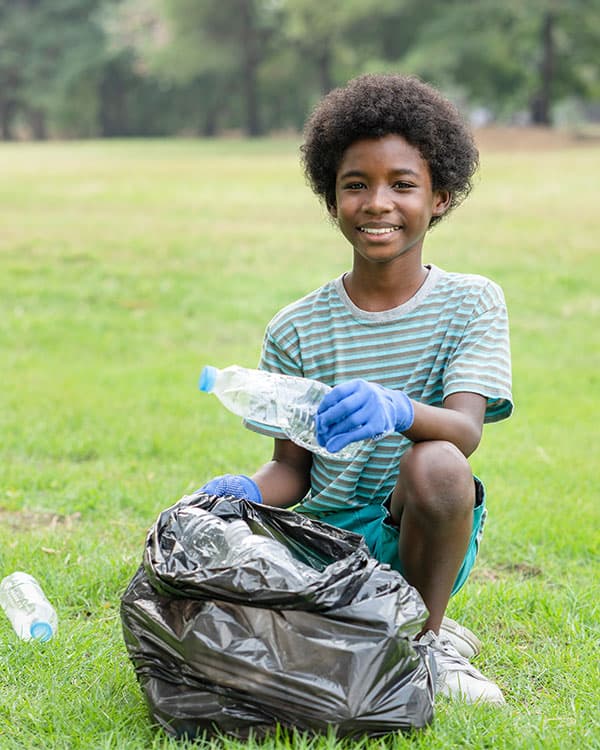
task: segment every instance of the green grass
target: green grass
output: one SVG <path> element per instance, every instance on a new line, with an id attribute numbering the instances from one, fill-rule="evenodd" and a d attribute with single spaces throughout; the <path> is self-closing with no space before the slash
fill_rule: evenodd
<path id="1" fill-rule="evenodd" d="M 265 325 L 276 309 L 348 268 L 350 253 L 305 185 L 297 161 L 297 143 L 284 141 L 126 142 L 0 145 L 0 575 L 22 568 L 37 576 L 60 614 L 60 635 L 46 645 L 19 643 L 5 618 L 0 616 L 0 748 L 184 748 L 152 726 L 122 641 L 118 609 L 119 597 L 139 564 L 145 533 L 161 509 L 223 471 L 250 472 L 270 456 L 270 440 L 244 430 L 236 418 L 195 388 L 202 364 L 255 366 Z M 598 648 L 598 469 L 600 462 L 597 415 L 600 374 L 600 313 L 597 188 L 600 150 L 585 148 L 547 153 L 483 153 L 481 180 L 463 208 L 430 234 L 425 258 L 447 269 L 485 274 L 503 284 L 511 317 L 516 413 L 508 422 L 488 426 L 472 465 L 488 486 L 490 519 L 478 565 L 469 583 L 451 603 L 449 613 L 474 629 L 486 645 L 478 666 L 501 685 L 509 702 L 505 710 L 439 703 L 434 725 L 418 736 L 366 741 L 363 748 L 600 748 Z M 266 747 L 333 748 L 335 740 L 278 736 Z M 228 750 L 246 745 L 231 741 Z"/>

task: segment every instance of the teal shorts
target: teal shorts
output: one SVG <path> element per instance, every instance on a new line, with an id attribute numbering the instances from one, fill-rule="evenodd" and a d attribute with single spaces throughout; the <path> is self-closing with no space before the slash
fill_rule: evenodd
<path id="1" fill-rule="evenodd" d="M 308 516 L 363 536 L 372 555 L 382 563 L 386 563 L 402 574 L 404 573 L 398 554 L 399 540 L 399 530 L 392 520 L 389 512 L 389 500 L 382 504 L 370 504 L 362 507 L 321 514 L 307 513 Z M 454 584 L 451 594 L 457 593 L 466 581 L 476 559 L 487 513 L 485 501 L 485 488 L 480 480 L 474 476 L 476 492 L 472 529 L 468 548 Z"/>

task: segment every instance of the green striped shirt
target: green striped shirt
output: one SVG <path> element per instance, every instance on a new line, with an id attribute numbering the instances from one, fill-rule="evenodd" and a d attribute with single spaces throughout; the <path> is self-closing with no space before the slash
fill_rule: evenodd
<path id="1" fill-rule="evenodd" d="M 281 310 L 266 328 L 259 368 L 269 371 L 319 380 L 332 386 L 354 377 L 374 381 L 388 388 L 402 390 L 414 400 L 441 407 L 444 399 L 454 392 L 475 392 L 487 398 L 485 421 L 491 422 L 507 418 L 512 413 L 511 372 L 507 312 L 502 290 L 497 284 L 481 276 L 451 273 L 431 265 L 427 280 L 412 298 L 396 308 L 380 312 L 367 312 L 356 307 L 347 295 L 341 276 Z M 323 513 L 385 500 L 396 482 L 399 460 L 411 441 L 399 434 L 392 434 L 375 443 L 366 444 L 352 461 L 339 461 L 314 455 L 311 476 L 311 490 L 302 507 L 307 512 Z M 279 429 L 246 422 L 249 428 L 276 438 L 286 438 Z"/>

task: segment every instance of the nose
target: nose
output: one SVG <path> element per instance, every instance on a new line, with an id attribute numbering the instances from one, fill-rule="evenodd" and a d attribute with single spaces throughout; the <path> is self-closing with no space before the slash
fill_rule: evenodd
<path id="1" fill-rule="evenodd" d="M 390 195 L 388 186 L 380 186 L 378 187 L 372 187 L 367 193 L 365 202 L 363 207 L 366 212 L 372 214 L 379 214 L 386 213 L 393 210 L 393 202 Z"/>

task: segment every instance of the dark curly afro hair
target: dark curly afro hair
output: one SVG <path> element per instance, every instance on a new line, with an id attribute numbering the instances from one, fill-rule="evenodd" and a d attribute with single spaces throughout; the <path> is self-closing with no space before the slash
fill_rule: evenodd
<path id="1" fill-rule="evenodd" d="M 345 86 L 332 90 L 319 103 L 307 121 L 301 153 L 305 173 L 314 192 L 323 199 L 328 209 L 336 205 L 335 189 L 337 172 L 345 150 L 358 139 L 378 138 L 391 134 L 399 135 L 418 150 L 428 165 L 434 190 L 448 190 L 452 196 L 448 211 L 460 204 L 471 190 L 473 176 L 478 166 L 478 153 L 470 129 L 456 107 L 434 88 L 415 77 L 395 74 L 366 74 L 351 80 Z M 432 225 L 443 217 L 432 217 Z"/>

